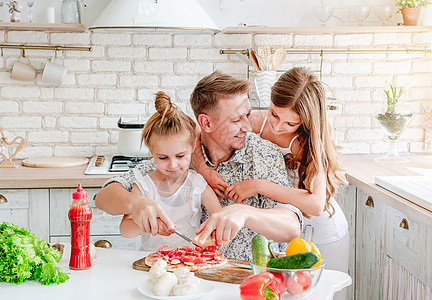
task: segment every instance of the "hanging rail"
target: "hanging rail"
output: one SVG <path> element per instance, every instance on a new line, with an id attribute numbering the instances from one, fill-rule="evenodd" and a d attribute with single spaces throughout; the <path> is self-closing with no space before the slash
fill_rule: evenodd
<path id="1" fill-rule="evenodd" d="M 92 47 L 67 46 L 49 45 L 51 46 L 39 45 L 33 45 L 13 44 L 0 44 L 0 49 L 17 49 L 26 50 L 30 49 L 41 50 L 51 50 L 60 51 L 64 50 L 71 51 L 92 51 Z"/>
<path id="2" fill-rule="evenodd" d="M 297 49 L 286 49 L 287 54 L 321 54 L 319 55 L 326 54 L 365 54 L 386 53 L 432 53 L 432 49 L 344 49 L 346 50 L 340 49 Z M 222 49 L 219 51 L 221 55 L 226 54 L 231 54 L 240 53 L 246 55 L 249 53 L 245 50 L 241 49 Z M 272 54 L 274 51 L 272 49 Z"/>

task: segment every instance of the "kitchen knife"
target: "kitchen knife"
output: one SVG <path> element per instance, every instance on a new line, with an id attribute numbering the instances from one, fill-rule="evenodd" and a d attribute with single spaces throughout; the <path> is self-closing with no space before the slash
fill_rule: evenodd
<path id="1" fill-rule="evenodd" d="M 251 265 L 242 264 L 232 263 L 233 265 L 244 268 L 251 269 L 252 269 Z"/>
<path id="2" fill-rule="evenodd" d="M 199 245 L 194 243 L 191 239 L 182 234 L 174 229 L 171 229 L 171 231 L 179 236 L 190 243 L 202 249 L 205 249 Z"/>

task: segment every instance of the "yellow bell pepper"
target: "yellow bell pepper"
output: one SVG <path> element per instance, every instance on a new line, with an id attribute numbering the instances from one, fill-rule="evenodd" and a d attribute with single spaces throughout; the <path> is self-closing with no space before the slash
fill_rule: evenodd
<path id="1" fill-rule="evenodd" d="M 311 267 L 313 268 L 319 266 L 320 266 L 321 260 L 321 254 L 317 246 L 312 242 L 306 242 L 304 239 L 300 238 L 296 238 L 292 240 L 291 240 L 286 249 L 286 256 L 304 252 L 313 252 L 317 254 L 319 258 L 318 262 L 313 266 Z"/>

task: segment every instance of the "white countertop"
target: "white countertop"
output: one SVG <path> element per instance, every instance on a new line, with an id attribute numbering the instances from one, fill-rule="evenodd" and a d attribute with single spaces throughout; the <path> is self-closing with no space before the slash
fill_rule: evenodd
<path id="1" fill-rule="evenodd" d="M 132 268 L 132 263 L 145 256 L 146 252 L 126 250 L 97 248 L 97 258 L 93 260 L 91 269 L 83 271 L 76 271 L 70 270 L 70 279 L 63 284 L 44 286 L 34 281 L 27 281 L 19 285 L 11 283 L 0 283 L 0 299 L 22 299 L 43 300 L 50 299 L 97 300 L 101 299 L 106 300 L 150 299 L 138 292 L 138 287 L 148 276 L 148 272 L 139 271 Z M 349 275 L 338 271 L 324 270 L 322 277 L 313 294 L 306 299 L 332 299 L 335 292 L 351 284 L 351 279 Z M 206 281 L 216 287 L 206 299 L 213 300 L 224 300 L 239 299 L 239 285 L 212 281 Z M 64 270 L 68 270 L 69 252 L 65 246 L 66 250 L 59 264 Z M 283 299 L 298 299 L 288 295 L 284 295 Z"/>

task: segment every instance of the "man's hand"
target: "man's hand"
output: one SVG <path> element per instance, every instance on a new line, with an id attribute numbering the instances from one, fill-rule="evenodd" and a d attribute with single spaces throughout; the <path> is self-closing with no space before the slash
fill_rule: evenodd
<path id="1" fill-rule="evenodd" d="M 259 180 L 246 180 L 237 183 L 233 185 L 227 187 L 225 191 L 225 195 L 230 199 L 237 203 L 243 203 L 247 200 L 245 199 L 255 195 L 258 194 L 258 190 Z"/>
<path id="2" fill-rule="evenodd" d="M 167 230 L 175 228 L 174 224 L 162 208 L 158 204 L 147 198 L 143 196 L 137 195 L 132 207 L 131 212 L 131 216 L 134 221 L 142 231 L 146 233 L 150 233 L 154 236 L 158 234 L 161 227 L 161 232 L 163 231 L 163 227 L 159 222 L 165 223 Z"/>
<path id="3" fill-rule="evenodd" d="M 234 205 L 227 206 L 218 211 L 214 213 L 204 222 L 201 225 L 196 234 L 201 234 L 199 240 L 199 244 L 203 244 L 214 231 L 216 245 L 218 246 L 233 239 L 245 224 L 247 216 L 247 206 L 238 204 Z"/>

